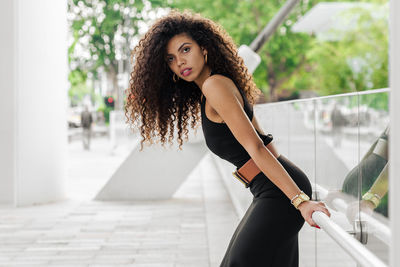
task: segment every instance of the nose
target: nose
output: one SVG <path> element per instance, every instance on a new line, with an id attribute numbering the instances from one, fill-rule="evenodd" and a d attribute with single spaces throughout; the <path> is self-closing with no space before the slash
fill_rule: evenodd
<path id="1" fill-rule="evenodd" d="M 178 67 L 182 67 L 180 66 L 185 63 L 183 57 L 178 56 L 177 59 L 177 63 Z"/>

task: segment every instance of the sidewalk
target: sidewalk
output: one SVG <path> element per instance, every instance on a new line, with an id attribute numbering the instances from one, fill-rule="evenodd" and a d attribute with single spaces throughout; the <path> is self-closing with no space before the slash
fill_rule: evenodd
<path id="1" fill-rule="evenodd" d="M 213 161 L 209 155 L 205 156 L 200 163 L 170 200 L 157 201 L 104 202 L 92 200 L 128 153 L 127 149 L 119 148 L 112 153 L 107 137 L 100 137 L 93 140 L 90 151 L 83 150 L 81 142 L 76 141 L 69 144 L 68 180 L 67 189 L 70 199 L 50 204 L 16 208 L 0 207 L 0 267 L 25 266 L 68 266 L 73 267 L 92 266 L 181 267 L 217 267 L 221 261 L 229 241 L 239 221 L 227 191 Z M 324 233 L 306 225 L 300 233 L 300 267 L 312 267 L 321 264 L 325 266 L 337 266 L 339 259 L 341 266 L 354 266 L 354 262 Z M 319 260 L 315 255 L 317 241 Z"/>
<path id="2" fill-rule="evenodd" d="M 114 155 L 110 154 L 107 138 L 98 138 L 93 140 L 90 151 L 83 151 L 81 142 L 76 141 L 69 144 L 68 182 L 67 187 L 71 199 L 50 204 L 17 208 L 0 208 L 0 266 L 83 266 L 190 267 L 218 266 L 238 220 L 230 199 L 216 171 L 214 164 L 207 155 L 171 199 L 162 201 L 105 202 L 91 200 L 123 159 L 127 152 L 122 149 L 115 151 Z"/>

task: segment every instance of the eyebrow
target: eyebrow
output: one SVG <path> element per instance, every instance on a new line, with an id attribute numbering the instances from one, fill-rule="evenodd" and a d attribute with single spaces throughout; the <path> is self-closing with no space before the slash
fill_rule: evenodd
<path id="1" fill-rule="evenodd" d="M 192 44 L 190 43 L 186 42 L 184 43 L 179 47 L 177 51 L 179 51 L 183 46 L 187 44 Z M 168 56 L 172 54 L 167 54 L 167 56 Z"/>

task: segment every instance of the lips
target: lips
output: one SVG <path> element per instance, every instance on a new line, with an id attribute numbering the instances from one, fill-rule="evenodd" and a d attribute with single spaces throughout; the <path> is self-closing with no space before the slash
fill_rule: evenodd
<path id="1" fill-rule="evenodd" d="M 185 76 L 189 74 L 190 74 L 191 70 L 191 68 L 187 68 L 183 69 L 180 73 Z"/>

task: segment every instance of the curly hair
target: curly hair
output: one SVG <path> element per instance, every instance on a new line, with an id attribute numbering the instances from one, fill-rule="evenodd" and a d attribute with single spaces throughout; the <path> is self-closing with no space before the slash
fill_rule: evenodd
<path id="1" fill-rule="evenodd" d="M 195 82 L 190 82 L 180 79 L 175 83 L 172 78 L 173 73 L 170 69 L 165 59 L 167 44 L 171 38 L 184 32 L 208 52 L 208 60 L 207 64 L 213 72 L 229 77 L 239 87 L 244 91 L 250 103 L 254 104 L 260 92 L 256 86 L 242 58 L 238 56 L 237 48 L 232 39 L 221 26 L 209 19 L 203 17 L 199 14 L 186 10 L 182 12 L 173 9 L 169 14 L 155 21 L 133 50 L 131 56 L 133 69 L 130 75 L 129 87 L 126 91 L 127 99 L 125 110 L 126 121 L 132 128 L 139 129 L 142 137 L 140 150 L 143 150 L 143 143 L 153 144 L 155 140 L 164 146 L 166 142 L 173 143 L 175 127 L 177 128 L 178 140 L 180 150 L 183 143 L 183 134 L 186 142 L 188 138 L 188 121 L 191 117 L 190 125 L 192 129 L 197 128 L 199 119 L 201 90 Z"/>

